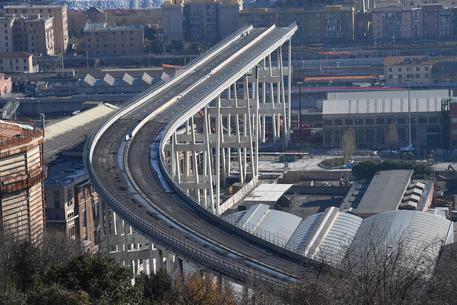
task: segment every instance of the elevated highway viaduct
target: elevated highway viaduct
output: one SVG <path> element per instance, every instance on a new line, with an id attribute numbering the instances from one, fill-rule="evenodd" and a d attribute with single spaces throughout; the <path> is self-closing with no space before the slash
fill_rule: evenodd
<path id="1" fill-rule="evenodd" d="M 224 221 L 220 216 L 223 206 L 234 202 L 221 200 L 223 177 L 236 174 L 245 185 L 256 181 L 258 150 L 268 122 L 273 125 L 275 140 L 288 135 L 290 99 L 284 93 L 285 80 L 290 77 L 291 69 L 283 66 L 283 45 L 287 46 L 290 64 L 290 40 L 296 29 L 295 25 L 285 28 L 254 28 L 250 26 L 241 29 L 180 70 L 175 77 L 145 92 L 111 117 L 92 134 L 86 143 L 84 158 L 92 182 L 106 204 L 137 230 L 158 244 L 179 256 L 211 271 L 241 283 L 256 281 L 283 283 L 293 281 L 315 270 L 316 263 L 257 237 Z M 231 159 L 238 157 L 239 169 L 232 168 Z"/>

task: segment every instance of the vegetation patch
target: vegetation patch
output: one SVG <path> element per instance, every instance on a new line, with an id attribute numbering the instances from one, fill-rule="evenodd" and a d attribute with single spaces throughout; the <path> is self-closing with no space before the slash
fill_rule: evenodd
<path id="1" fill-rule="evenodd" d="M 433 171 L 431 166 L 427 163 L 407 160 L 388 160 L 382 161 L 368 160 L 355 164 L 352 169 L 352 173 L 356 179 L 370 179 L 374 176 L 377 171 L 402 169 L 414 171 L 413 176 L 414 178 L 419 179 L 424 178 L 430 175 Z"/>

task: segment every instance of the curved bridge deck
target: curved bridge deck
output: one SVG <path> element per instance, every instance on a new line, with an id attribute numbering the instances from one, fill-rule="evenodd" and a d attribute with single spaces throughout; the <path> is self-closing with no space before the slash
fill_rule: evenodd
<path id="1" fill-rule="evenodd" d="M 220 86 L 229 77 L 251 62 L 259 54 L 265 51 L 274 42 L 291 32 L 291 28 L 275 28 L 267 32 L 268 29 L 251 29 L 248 35 L 242 35 L 205 63 L 171 86 L 159 92 L 137 107 L 112 122 L 110 126 L 93 135 L 86 147 L 85 156 L 91 178 L 97 190 L 108 205 L 138 230 L 159 244 L 177 254 L 209 269 L 241 282 L 258 279 L 270 281 L 289 281 L 303 276 L 312 270 L 315 265 L 307 260 L 288 257 L 272 248 L 241 235 L 204 216 L 181 196 L 177 193 L 164 190 L 161 181 L 150 165 L 150 145 L 170 123 L 178 119 L 180 115 L 197 103 L 206 95 Z M 154 111 L 158 114 L 138 130 L 133 139 L 126 141 L 127 137 L 143 119 Z M 187 92 L 169 107 L 158 108 L 190 88 Z M 200 81 L 216 68 L 217 72 L 202 81 Z M 220 65 L 229 58 L 233 58 L 228 65 Z M 251 42 L 260 36 L 256 43 Z"/>

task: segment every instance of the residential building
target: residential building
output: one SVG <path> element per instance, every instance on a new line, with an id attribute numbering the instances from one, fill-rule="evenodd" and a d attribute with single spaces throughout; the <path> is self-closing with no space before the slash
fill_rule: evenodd
<path id="1" fill-rule="evenodd" d="M 271 8 L 255 9 L 246 9 L 240 12 L 240 20 L 241 24 L 253 24 L 254 26 L 265 27 L 274 24 L 281 26 L 287 26 L 294 22 L 297 24 L 298 30 L 294 38 L 294 42 L 299 43 L 331 42 L 340 41 L 351 41 L 355 39 L 355 9 L 351 6 L 333 5 L 315 9 L 293 8 L 269 9 Z"/>
<path id="2" fill-rule="evenodd" d="M 330 148 L 342 148 L 343 133 L 347 130 L 353 130 L 355 144 L 358 148 L 379 149 L 396 149 L 409 145 L 409 139 L 411 138 L 411 143 L 417 151 L 426 153 L 430 150 L 447 146 L 447 140 L 443 136 L 445 127 L 442 123 L 442 100 L 448 98 L 449 94 L 448 90 L 412 90 L 408 93 L 407 89 L 401 91 L 346 92 L 329 93 L 327 99 L 323 101 L 323 146 Z M 408 124 L 408 117 L 411 117 L 411 125 Z M 409 135 L 409 126 L 411 126 L 411 137 Z"/>
<path id="3" fill-rule="evenodd" d="M 6 17 L 0 17 L 0 53 L 12 52 L 13 50 L 13 32 L 14 18 Z"/>
<path id="4" fill-rule="evenodd" d="M 384 58 L 384 72 L 385 82 L 388 84 L 428 84 L 432 83 L 432 71 L 433 61 L 426 57 L 414 56 L 409 57 L 397 56 L 393 56 Z"/>
<path id="5" fill-rule="evenodd" d="M 0 73 L 0 97 L 10 93 L 12 92 L 12 82 L 11 77 L 9 77 L 4 74 Z"/>
<path id="6" fill-rule="evenodd" d="M 214 1 L 199 0 L 195 0 L 185 4 L 183 8 L 184 24 L 183 22 L 184 35 L 185 41 L 194 41 L 211 45 L 219 41 L 218 20 L 217 13 L 218 15 L 218 3 Z"/>
<path id="7" fill-rule="evenodd" d="M 239 28 L 239 11 L 243 8 L 242 3 L 244 2 L 237 0 L 223 0 L 219 2 L 218 11 L 218 19 L 219 41 L 225 38 L 234 32 Z"/>
<path id="8" fill-rule="evenodd" d="M 54 41 L 53 18 L 42 17 L 38 16 L 30 16 L 28 17 L 14 18 L 13 35 L 13 41 L 14 51 L 23 51 L 36 54 L 55 55 Z"/>
<path id="9" fill-rule="evenodd" d="M 12 52 L 10 53 L 0 53 L 0 72 L 9 73 L 31 73 L 38 72 L 38 67 L 33 65 L 33 55 L 28 53 L 22 52 Z"/>
<path id="10" fill-rule="evenodd" d="M 27 17 L 32 16 L 38 16 L 52 18 L 53 22 L 53 30 L 55 53 L 60 53 L 66 50 L 69 41 L 68 30 L 67 7 L 66 5 L 6 5 L 3 10 L 3 14 L 6 16 L 23 16 Z"/>
<path id="11" fill-rule="evenodd" d="M 46 214 L 46 226 L 52 228 L 63 231 L 71 238 L 80 240 L 86 248 L 91 252 L 97 252 L 99 243 L 99 235 L 97 231 L 98 221 L 98 209 L 99 200 L 98 195 L 91 184 L 83 163 L 81 157 L 65 157 L 63 156 L 53 162 L 48 167 L 48 176 L 45 182 Z"/>
<path id="12" fill-rule="evenodd" d="M 195 0 L 187 1 L 175 0 L 165 1 L 162 7 L 162 26 L 166 37 L 175 40 L 195 41 L 204 44 L 213 44 L 226 37 L 238 29 L 239 25 L 238 17 L 242 4 L 237 0 Z"/>
<path id="13" fill-rule="evenodd" d="M 184 19 L 183 12 L 183 8 L 184 6 L 183 1 L 180 0 L 176 1 L 165 1 L 161 8 L 162 14 L 162 27 L 164 36 L 172 40 L 180 41 L 184 40 L 184 34 L 183 23 Z"/>
<path id="14" fill-rule="evenodd" d="M 411 39 L 423 37 L 422 12 L 420 8 L 390 7 L 385 7 L 383 8 L 376 8 L 371 11 L 372 17 L 373 39 L 378 40 L 389 40 L 393 41 L 403 39 Z"/>
<path id="15" fill-rule="evenodd" d="M 110 26 L 106 23 L 95 23 L 93 24 L 87 23 L 84 29 L 84 38 L 83 49 L 90 55 L 126 54 L 144 53 L 144 27 L 141 25 Z"/>
<path id="16" fill-rule="evenodd" d="M 28 125 L 21 124 L 5 121 L 0 121 L 0 206 L 1 210 L 0 217 L 0 234 L 3 234 L 5 238 L 12 238 L 31 241 L 38 243 L 42 240 L 44 232 L 44 215 L 43 182 L 45 175 L 43 159 L 43 132 Z"/>

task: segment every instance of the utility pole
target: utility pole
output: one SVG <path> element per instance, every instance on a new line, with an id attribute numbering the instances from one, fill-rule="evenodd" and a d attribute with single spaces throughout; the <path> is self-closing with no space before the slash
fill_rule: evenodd
<path id="1" fill-rule="evenodd" d="M 299 107 L 297 119 L 297 128 L 301 128 L 301 122 L 302 108 L 301 91 L 301 86 L 303 83 L 304 82 L 300 81 L 298 82 L 297 82 L 299 90 Z"/>

